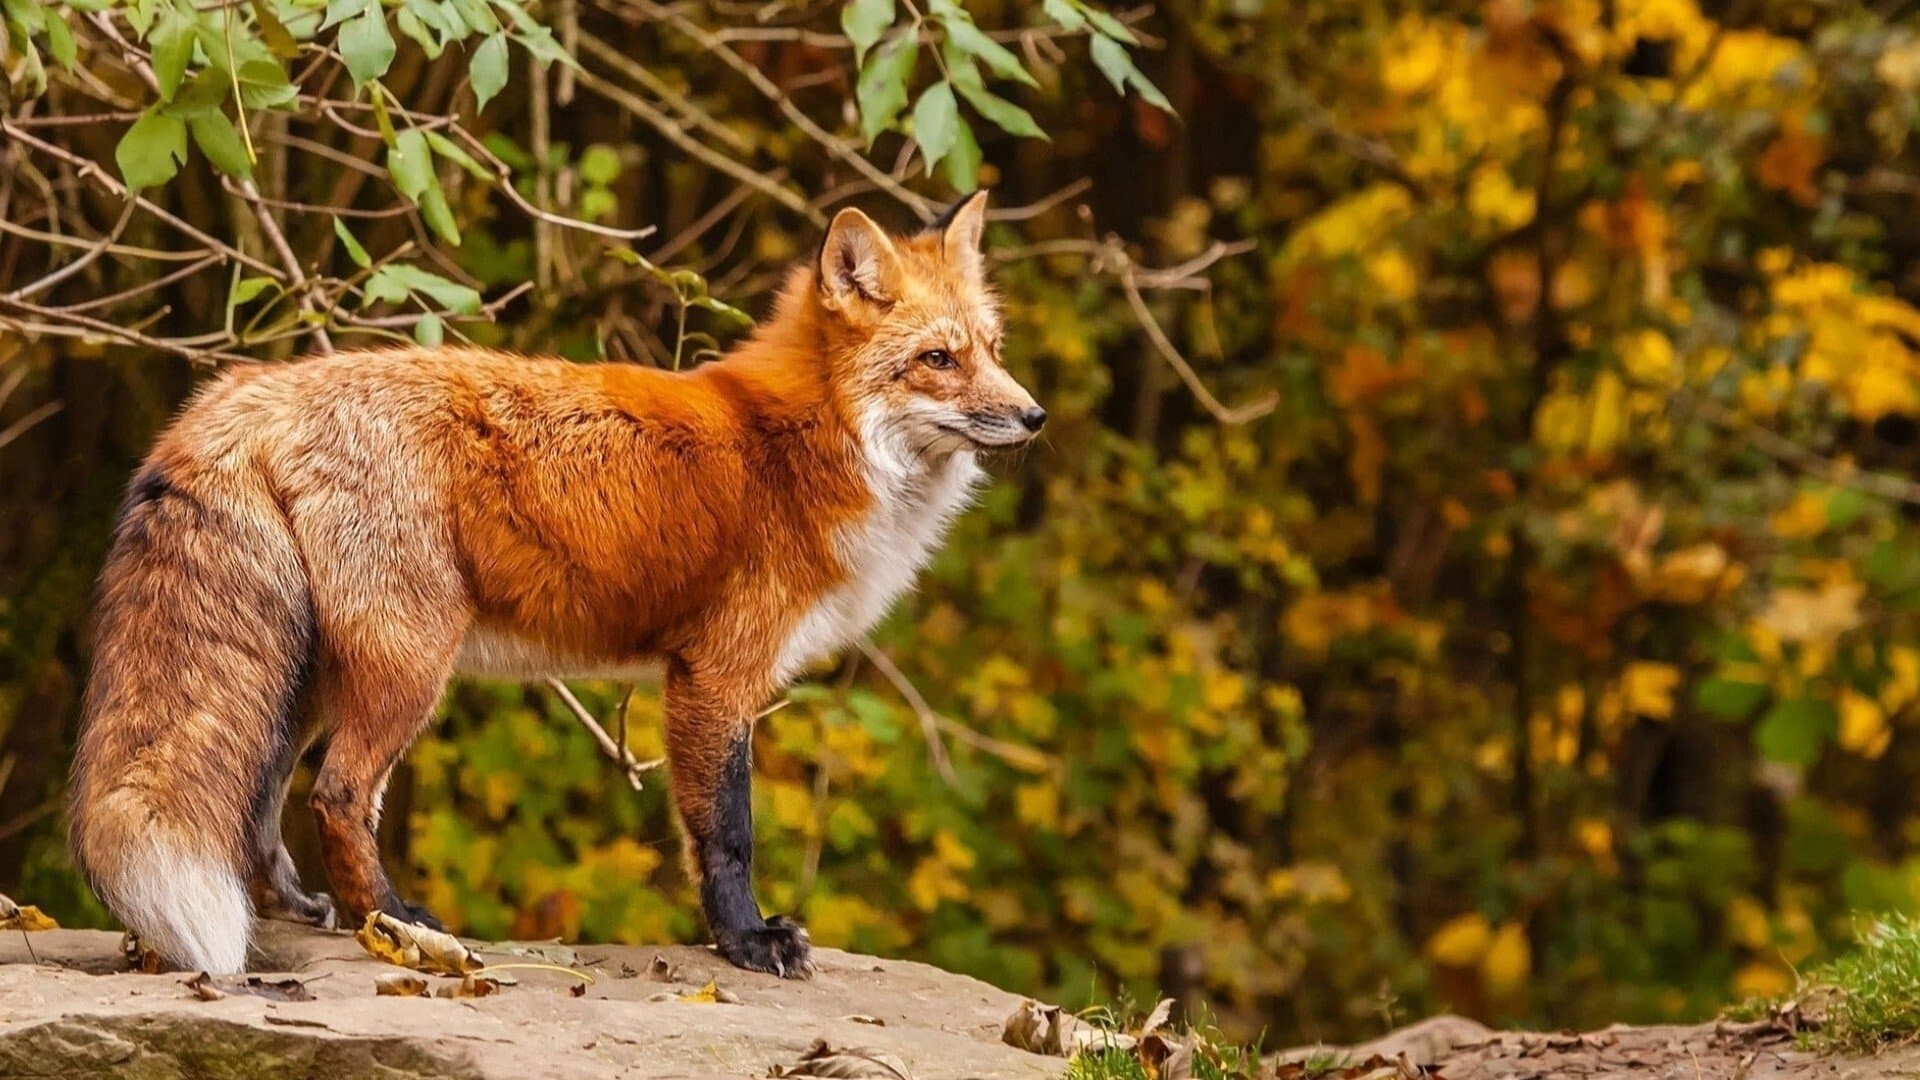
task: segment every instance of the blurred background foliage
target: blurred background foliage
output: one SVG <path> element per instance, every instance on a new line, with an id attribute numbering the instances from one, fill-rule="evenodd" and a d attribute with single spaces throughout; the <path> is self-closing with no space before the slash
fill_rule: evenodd
<path id="1" fill-rule="evenodd" d="M 154 202 L 265 263 L 178 275 L 141 251 L 184 247 L 166 220 L 134 213 L 74 161 L 111 162 L 139 116 L 172 108 L 100 22 L 145 42 L 173 16 L 132 5 L 7 3 L 11 77 L 0 281 L 0 887 L 76 922 L 103 918 L 66 863 L 57 803 L 87 649 L 87 595 L 129 467 L 216 353 L 262 358 L 404 335 L 666 364 L 699 362 L 739 331 L 833 207 L 852 201 L 905 228 L 974 183 L 994 188 L 1010 363 L 1054 415 L 1043 446 L 1007 462 L 922 585 L 863 650 L 813 674 L 759 728 L 755 801 L 764 901 L 804 916 L 818 943 L 921 959 L 1066 1004 L 1168 991 L 1242 1038 L 1343 1040 L 1438 1008 L 1549 1026 L 1704 1016 L 1732 998 L 1778 992 L 1848 937 L 1857 914 L 1920 908 L 1920 539 L 1915 532 L 1920 303 L 1920 26 L 1907 3 L 1651 0 L 1090 4 L 550 0 L 487 27 L 460 2 L 220 7 L 291 74 L 228 109 L 261 153 L 237 160 L 204 111 Z M 453 926 L 480 936 L 697 941 L 701 932 L 658 772 L 635 794 L 548 688 L 459 684 L 388 797 L 391 855 L 416 894 Z M 642 759 L 661 753 L 658 698 L 644 686 L 631 700 L 628 741 Z M 122 250 L 23 295 L 109 233 Z M 188 72 L 247 66 L 204 33 Z M 434 134 L 424 177 L 387 124 Z M 623 688 L 580 684 L 589 711 L 612 717 Z M 71 52 L 123 60 L 60 75 Z M 84 101 L 101 123 L 59 124 Z"/>

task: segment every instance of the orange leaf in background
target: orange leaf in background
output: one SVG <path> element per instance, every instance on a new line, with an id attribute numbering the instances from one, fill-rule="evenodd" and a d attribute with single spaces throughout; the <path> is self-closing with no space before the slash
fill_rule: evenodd
<path id="1" fill-rule="evenodd" d="M 1762 154 L 1757 167 L 1757 178 L 1763 187 L 1785 194 L 1801 205 L 1811 207 L 1819 202 L 1819 190 L 1815 182 L 1815 173 L 1826 158 L 1824 138 L 1809 133 L 1799 119 L 1789 119 L 1782 124 L 1781 131 Z"/>

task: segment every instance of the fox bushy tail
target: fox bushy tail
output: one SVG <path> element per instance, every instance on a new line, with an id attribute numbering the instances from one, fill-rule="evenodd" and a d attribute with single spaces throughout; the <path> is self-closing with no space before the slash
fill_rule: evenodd
<path id="1" fill-rule="evenodd" d="M 313 620 L 306 576 L 286 518 L 254 470 L 195 467 L 190 461 L 170 470 L 150 461 L 131 485 L 100 582 L 94 649 L 70 791 L 71 841 L 81 869 L 106 906 L 171 965 L 219 973 L 243 971 L 252 922 L 250 882 L 294 746 L 293 717 L 312 647 Z"/>

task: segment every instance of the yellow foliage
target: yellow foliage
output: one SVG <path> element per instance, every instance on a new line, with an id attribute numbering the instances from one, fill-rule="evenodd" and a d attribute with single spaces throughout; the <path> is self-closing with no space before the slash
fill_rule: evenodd
<path id="1" fill-rule="evenodd" d="M 1304 862 L 1293 866 L 1279 868 L 1270 872 L 1266 880 L 1266 890 L 1269 896 L 1278 901 L 1296 901 L 1306 904 L 1337 904 L 1346 902 L 1352 895 L 1352 887 L 1338 866 L 1325 862 Z"/>
<path id="2" fill-rule="evenodd" d="M 1725 549 L 1715 542 L 1702 542 L 1660 556 L 1650 575 L 1647 592 L 1653 597 L 1670 603 L 1689 605 L 1705 603 L 1736 587 L 1744 578 L 1744 568 L 1731 562 Z"/>
<path id="3" fill-rule="evenodd" d="M 1755 961 L 1742 966 L 1733 974 L 1732 991 L 1736 999 L 1775 999 L 1785 996 L 1795 988 L 1795 979 L 1789 971 L 1779 965 L 1763 961 Z"/>
<path id="4" fill-rule="evenodd" d="M 1873 698 L 1848 687 L 1841 690 L 1838 703 L 1838 742 L 1841 748 L 1869 759 L 1877 759 L 1885 753 L 1891 741 L 1893 733 L 1881 705 Z"/>
<path id="5" fill-rule="evenodd" d="M 1681 374 L 1672 343 L 1665 334 L 1657 330 L 1645 329 L 1625 336 L 1621 341 L 1619 348 L 1623 369 L 1630 380 L 1637 384 L 1669 389 L 1679 385 Z"/>
<path id="6" fill-rule="evenodd" d="M 1627 665 L 1621 679 L 1621 687 L 1628 709 L 1636 714 L 1655 719 L 1666 719 L 1671 717 L 1674 708 L 1673 695 L 1680 681 L 1680 672 L 1673 664 L 1645 661 L 1636 661 Z"/>
<path id="7" fill-rule="evenodd" d="M 1920 649 L 1906 645 L 1895 645 L 1888 648 L 1887 657 L 1889 676 L 1881 688 L 1881 702 L 1888 711 L 1901 709 L 1920 698 Z"/>
<path id="8" fill-rule="evenodd" d="M 1815 589 L 1782 586 L 1774 591 L 1758 618 L 1758 624 L 1782 642 L 1828 643 L 1858 625 L 1860 617 L 1859 609 L 1864 590 L 1857 582 L 1836 581 Z"/>
<path id="9" fill-rule="evenodd" d="M 1908 36 L 1890 38 L 1890 43 L 1875 62 L 1875 73 L 1886 85 L 1903 92 L 1911 92 L 1920 88 L 1920 38 Z"/>
<path id="10" fill-rule="evenodd" d="M 1477 220 L 1497 231 L 1511 231 L 1531 221 L 1536 211 L 1534 191 L 1517 187 L 1505 169 L 1496 164 L 1487 164 L 1475 170 L 1469 182 L 1467 201 L 1469 213 Z"/>
<path id="11" fill-rule="evenodd" d="M 1798 491 L 1788 506 L 1770 517 L 1769 525 L 1776 534 L 1787 539 L 1807 539 L 1825 532 L 1829 523 L 1827 507 L 1829 501 L 1827 493 L 1813 490 Z"/>
<path id="12" fill-rule="evenodd" d="M 1487 919 L 1478 913 L 1468 913 L 1455 917 L 1444 924 L 1427 940 L 1425 954 L 1435 963 L 1446 967 L 1465 968 L 1478 964 L 1487 953 L 1493 942 L 1493 930 Z"/>
<path id="13" fill-rule="evenodd" d="M 1303 260 L 1329 260 L 1356 253 L 1387 236 L 1412 213 L 1412 198 L 1402 186 L 1386 183 L 1379 183 L 1332 204 L 1296 230 L 1281 251 L 1279 262 L 1283 268 Z"/>
<path id="14" fill-rule="evenodd" d="M 1480 969 L 1483 986 L 1495 998 L 1509 996 L 1526 984 L 1531 972 L 1531 947 L 1522 924 L 1516 920 L 1502 925 L 1492 936 L 1480 961 Z"/>

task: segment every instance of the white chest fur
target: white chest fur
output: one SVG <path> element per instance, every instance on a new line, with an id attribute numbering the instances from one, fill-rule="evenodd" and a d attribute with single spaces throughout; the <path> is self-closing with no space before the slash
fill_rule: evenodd
<path id="1" fill-rule="evenodd" d="M 973 452 L 964 449 L 930 462 L 918 460 L 900 448 L 868 442 L 865 472 L 874 499 L 867 515 L 843 528 L 835 540 L 847 579 L 825 595 L 800 618 L 784 644 L 777 666 L 778 680 L 785 682 L 811 663 L 859 638 L 883 617 L 924 568 L 955 517 L 966 506 L 982 475 Z"/>

